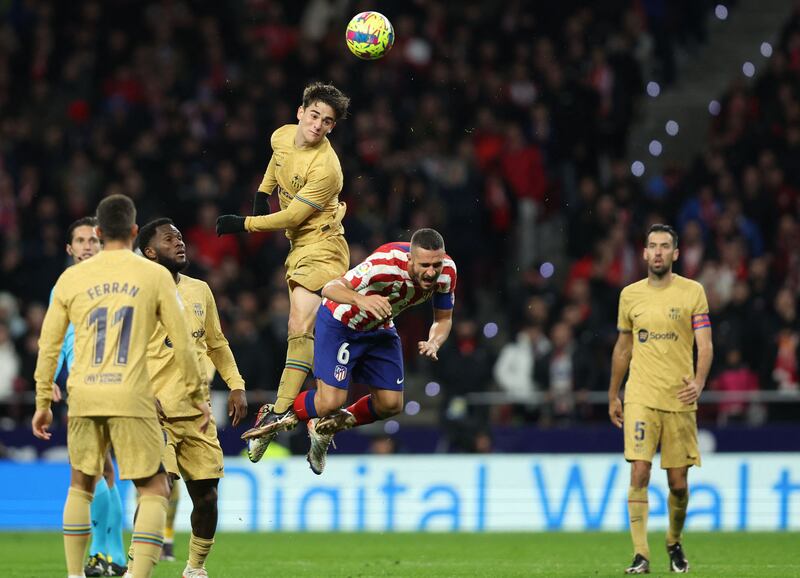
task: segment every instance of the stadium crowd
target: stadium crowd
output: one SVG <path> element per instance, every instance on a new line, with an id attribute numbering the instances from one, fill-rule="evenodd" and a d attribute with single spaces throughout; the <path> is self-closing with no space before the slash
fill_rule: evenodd
<path id="1" fill-rule="evenodd" d="M 330 80 L 352 97 L 352 117 L 339 123 L 330 138 L 342 162 L 348 211 L 345 226 L 355 264 L 372 248 L 427 225 L 441 231 L 460 272 L 454 333 L 436 365 L 418 361 L 415 344 L 426 331 L 426 312 L 412 310 L 399 320 L 409 371 L 440 384 L 442 423 L 534 420 L 544 426 L 588 419 L 606 420 L 606 406 L 587 403 L 585 392 L 606 389 L 620 288 L 644 276 L 641 258 L 644 229 L 653 222 L 673 223 L 681 234 L 678 273 L 701 281 L 708 292 L 716 352 L 712 389 L 797 391 L 800 378 L 800 252 L 800 7 L 785 28 L 765 71 L 751 84 L 735 81 L 724 95 L 720 114 L 712 118 L 704 154 L 690 167 L 675 166 L 646 181 L 630 176 L 625 141 L 646 81 L 675 82 L 676 57 L 705 41 L 706 2 L 630 2 L 491 3 L 381 2 L 395 26 L 396 46 L 381 62 L 361 62 L 346 52 L 342 34 L 348 17 L 369 5 L 322 0 L 290 3 L 255 0 L 232 2 L 135 1 L 59 3 L 17 0 L 0 6 L 0 399 L 5 417 L 20 421 L 31 412 L 18 394 L 32 391 L 37 340 L 50 290 L 65 265 L 64 236 L 68 223 L 93 211 L 100 198 L 119 191 L 135 199 L 141 224 L 160 215 L 172 217 L 185 234 L 192 267 L 189 273 L 207 280 L 215 294 L 227 336 L 249 391 L 274 390 L 283 364 L 289 303 L 282 278 L 287 239 L 279 234 L 216 237 L 213 223 L 221 213 L 248 214 L 268 159 L 270 132 L 294 119 L 297 96 L 310 79 Z M 542 391 L 545 403 L 494 410 L 467 404 L 467 394 L 495 388 L 524 395 Z M 765 413 L 748 404 L 729 402 L 708 409 L 708 419 L 759 422 Z M 768 417 L 786 419 L 789 406 L 775 405 Z"/>

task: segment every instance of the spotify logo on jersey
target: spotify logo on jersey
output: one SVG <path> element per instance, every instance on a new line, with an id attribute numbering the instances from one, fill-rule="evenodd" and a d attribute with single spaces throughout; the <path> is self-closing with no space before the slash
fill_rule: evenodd
<path id="1" fill-rule="evenodd" d="M 645 343 L 649 340 L 655 340 L 659 341 L 662 340 L 677 341 L 678 337 L 677 333 L 673 331 L 669 332 L 650 332 L 645 329 L 640 329 L 638 332 L 638 338 L 640 343 Z"/>

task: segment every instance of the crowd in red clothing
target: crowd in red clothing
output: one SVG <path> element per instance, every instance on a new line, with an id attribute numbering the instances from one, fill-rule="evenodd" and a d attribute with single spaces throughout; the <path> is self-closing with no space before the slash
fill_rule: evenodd
<path id="1" fill-rule="evenodd" d="M 384 2 L 381 8 L 394 22 L 397 43 L 384 59 L 366 64 L 348 54 L 340 33 L 351 15 L 334 2 L 188 2 L 180 0 L 57 3 L 29 0 L 0 5 L 0 248 L 0 349 L 20 367 L 6 389 L 30 391 L 42 305 L 66 263 L 63 234 L 69 222 L 92 212 L 100 197 L 121 191 L 136 200 L 141 224 L 160 215 L 174 218 L 188 242 L 193 274 L 208 280 L 217 298 L 225 328 L 249 388 L 274 389 L 284 356 L 288 301 L 281 273 L 288 242 L 279 234 L 216 238 L 213 223 L 219 213 L 247 214 L 268 159 L 270 132 L 292 120 L 304 85 L 312 80 L 332 81 L 352 97 L 352 118 L 342 120 L 331 135 L 345 174 L 346 228 L 354 262 L 385 241 L 408 240 L 409 232 L 424 225 L 440 229 L 459 268 L 458 318 L 465 324 L 437 370 L 409 361 L 411 371 L 438 373 L 447 399 L 493 386 L 492 367 L 502 347 L 520 335 L 531 345 L 531 387 L 598 391 L 604 387 L 619 288 L 643 274 L 639 253 L 643 230 L 653 220 L 674 223 L 682 235 L 681 273 L 704 282 L 709 293 L 721 372 L 729 350 L 737 349 L 762 388 L 796 388 L 797 287 L 800 280 L 798 206 L 800 125 L 798 95 L 800 36 L 796 15 L 787 26 L 766 71 L 752 86 L 735 84 L 722 100 L 722 112 L 712 123 L 706 154 L 689 168 L 674 168 L 646 183 L 632 177 L 625 156 L 626 139 L 645 81 L 655 79 L 666 88 L 676 78 L 675 50 L 696 50 L 705 36 L 705 3 L 683 0 L 668 3 L 636 2 L 486 3 Z M 425 330 L 424 312 L 412 311 L 399 321 L 404 339 L 412 345 Z M 549 421 L 596 414 L 577 402 L 543 413 Z M 490 320 L 501 328 L 497 338 L 482 337 L 480 327 Z"/>

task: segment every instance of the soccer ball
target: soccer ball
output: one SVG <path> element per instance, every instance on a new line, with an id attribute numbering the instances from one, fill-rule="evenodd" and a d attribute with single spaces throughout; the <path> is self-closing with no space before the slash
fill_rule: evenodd
<path id="1" fill-rule="evenodd" d="M 359 58 L 366 60 L 373 60 L 381 58 L 390 50 L 394 42 L 394 29 L 388 18 L 377 12 L 369 11 L 360 13 L 353 17 L 347 26 L 346 35 L 346 42 L 350 51 Z"/>

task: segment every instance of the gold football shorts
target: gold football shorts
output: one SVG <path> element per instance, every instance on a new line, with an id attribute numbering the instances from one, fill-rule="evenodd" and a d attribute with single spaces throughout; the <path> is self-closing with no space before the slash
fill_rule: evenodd
<path id="1" fill-rule="evenodd" d="M 199 480 L 220 478 L 224 476 L 223 453 L 217 435 L 217 429 L 213 416 L 205 432 L 201 432 L 199 428 L 202 416 L 187 417 L 166 419 L 161 422 L 166 438 L 166 445 L 164 461 L 165 467 L 169 474 L 188 480 Z"/>
<path id="2" fill-rule="evenodd" d="M 285 262 L 286 272 L 286 279 L 290 289 L 295 285 L 299 285 L 313 292 L 319 291 L 326 283 L 343 275 L 349 268 L 350 255 L 348 245 L 343 235 L 332 235 L 317 242 L 293 248 L 289 253 Z"/>
<path id="3" fill-rule="evenodd" d="M 662 411 L 634 403 L 625 403 L 624 408 L 624 456 L 627 461 L 646 461 L 651 463 L 659 445 L 661 454 L 661 468 L 666 469 L 697 465 L 702 465 L 698 448 L 696 417 L 696 411 L 676 412 Z"/>
<path id="4" fill-rule="evenodd" d="M 109 446 L 113 447 L 119 470 L 120 479 L 140 479 L 147 478 L 157 473 L 162 463 L 164 448 L 164 437 L 157 418 L 125 417 L 72 417 L 68 421 L 67 442 L 70 462 L 72 467 L 90 476 L 101 475 Z"/>

